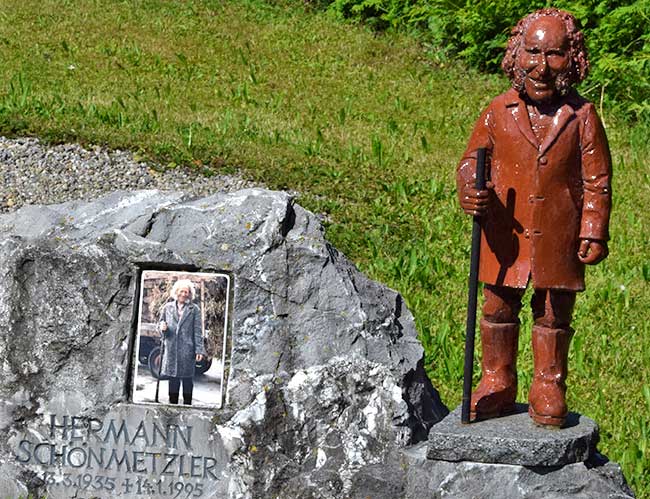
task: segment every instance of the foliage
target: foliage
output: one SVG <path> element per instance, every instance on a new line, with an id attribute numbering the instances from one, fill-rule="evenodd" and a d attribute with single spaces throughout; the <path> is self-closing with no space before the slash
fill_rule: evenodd
<path id="1" fill-rule="evenodd" d="M 592 66 L 591 76 L 581 88 L 593 100 L 604 100 L 619 107 L 627 116 L 650 120 L 650 0 L 562 0 L 552 3 L 542 0 L 466 0 L 462 2 L 447 0 L 332 0 L 327 8 L 341 18 L 363 21 L 377 29 L 395 28 L 418 31 L 424 41 L 431 44 L 438 58 L 458 55 L 472 66 L 497 72 L 510 30 L 522 16 L 538 8 L 553 6 L 569 10 L 579 19 L 586 35 Z"/>
<path id="2" fill-rule="evenodd" d="M 435 63 L 422 56 L 422 44 L 389 28 L 381 37 L 364 28 L 354 29 L 326 15 L 279 0 L 273 5 L 261 0 L 77 0 L 0 0 L 0 134 L 33 134 L 50 141 L 72 140 L 134 150 L 139 156 L 156 159 L 165 167 L 191 166 L 216 174 L 237 171 L 274 189 L 289 188 L 299 193 L 299 203 L 329 219 L 326 237 L 371 276 L 401 292 L 414 316 L 427 357 L 426 368 L 448 407 L 461 402 L 464 317 L 470 222 L 458 209 L 454 184 L 454 168 L 480 110 L 508 85 L 503 77 L 481 73 L 449 60 Z M 611 255 L 604 263 L 588 270 L 588 290 L 579 297 L 574 325 L 577 331 L 571 351 L 569 398 L 571 408 L 596 419 L 601 427 L 600 451 L 619 463 L 639 497 L 650 496 L 650 440 L 647 415 L 650 408 L 650 324 L 645 318 L 650 307 L 650 239 L 646 236 L 650 221 L 650 175 L 647 168 L 649 126 L 624 122 L 606 100 L 603 107 L 615 165 Z M 520 400 L 524 400 L 530 381 L 530 310 L 525 310 L 519 354 Z"/>

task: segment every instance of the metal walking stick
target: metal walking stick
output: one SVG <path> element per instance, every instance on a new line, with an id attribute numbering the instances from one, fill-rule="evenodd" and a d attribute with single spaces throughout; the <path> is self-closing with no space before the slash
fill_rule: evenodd
<path id="1" fill-rule="evenodd" d="M 461 412 L 461 423 L 466 424 L 470 423 L 470 407 L 475 340 L 479 262 L 480 258 L 480 247 L 481 235 L 480 216 L 474 215 L 473 220 L 469 284 L 468 303 L 466 325 L 464 371 L 463 394 Z M 475 188 L 479 190 L 485 190 L 485 166 L 486 148 L 479 148 L 477 152 L 477 162 Z"/>

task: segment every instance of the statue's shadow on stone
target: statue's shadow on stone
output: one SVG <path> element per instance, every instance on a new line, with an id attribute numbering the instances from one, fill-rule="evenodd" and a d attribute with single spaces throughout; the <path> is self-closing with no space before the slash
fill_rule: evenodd
<path id="1" fill-rule="evenodd" d="M 566 429 L 575 427 L 579 425 L 580 420 L 580 416 L 578 413 L 570 412 L 569 412 L 561 429 Z"/>

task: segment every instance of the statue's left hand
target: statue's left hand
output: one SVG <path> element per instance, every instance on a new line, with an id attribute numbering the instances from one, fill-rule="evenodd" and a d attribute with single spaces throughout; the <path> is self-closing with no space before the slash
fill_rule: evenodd
<path id="1" fill-rule="evenodd" d="M 583 264 L 594 265 L 600 262 L 607 257 L 608 253 L 607 241 L 602 241 L 586 239 L 582 239 L 580 245 L 578 252 L 578 258 Z"/>
<path id="2" fill-rule="evenodd" d="M 196 354 L 196 361 L 199 362 L 204 358 L 204 356 L 200 354 Z"/>

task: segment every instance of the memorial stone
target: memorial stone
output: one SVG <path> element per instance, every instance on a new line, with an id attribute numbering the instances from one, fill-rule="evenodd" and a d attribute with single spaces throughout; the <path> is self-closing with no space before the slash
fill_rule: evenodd
<path id="1" fill-rule="evenodd" d="M 182 194 L 153 191 L 115 193 L 95 201 L 28 207 L 0 217 L 0 351 L 4 380 L 0 392 L 0 493 L 3 497 L 44 496 L 54 499 L 73 497 L 198 497 L 342 497 L 360 487 L 364 469 L 395 460 L 400 447 L 425 439 L 431 425 L 448 413 L 423 370 L 423 350 L 417 339 L 413 319 L 399 294 L 366 278 L 325 241 L 319 219 L 295 204 L 288 194 L 257 190 L 248 190 L 201 199 L 185 199 Z M 167 401 L 167 378 L 159 381 L 161 404 L 133 402 L 146 369 L 136 356 L 138 324 L 155 324 L 155 317 L 139 323 L 140 307 L 149 306 L 154 298 L 140 301 L 141 273 L 163 279 L 162 271 L 191 274 L 197 270 L 232 279 L 229 326 L 232 334 L 224 374 L 223 398 L 208 408 L 192 406 L 170 405 Z"/>

